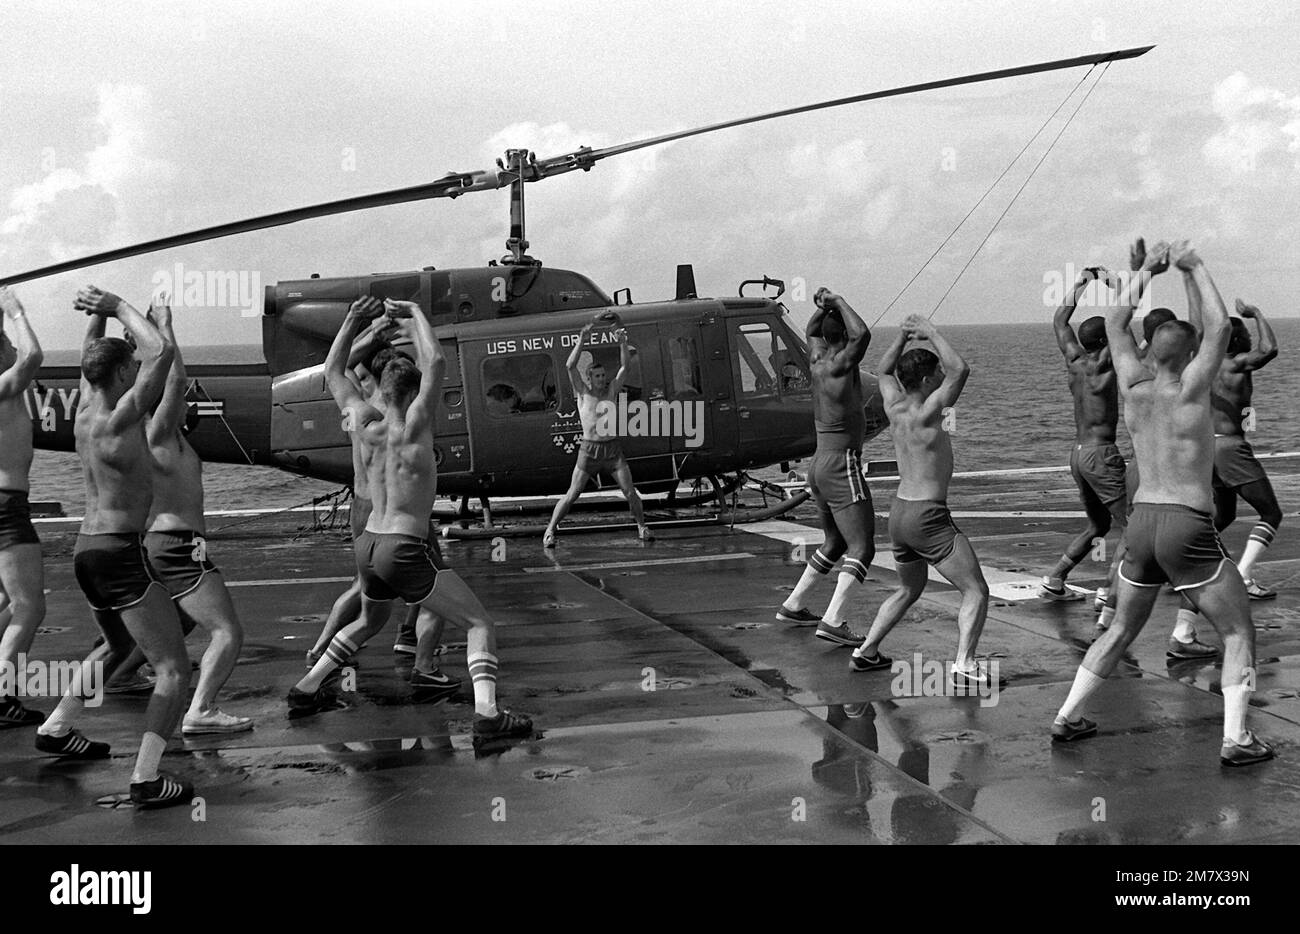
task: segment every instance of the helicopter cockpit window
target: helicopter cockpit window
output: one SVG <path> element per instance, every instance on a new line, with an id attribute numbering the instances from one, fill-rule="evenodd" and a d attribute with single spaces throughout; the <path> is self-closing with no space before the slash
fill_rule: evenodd
<path id="1" fill-rule="evenodd" d="M 742 394 L 748 396 L 777 395 L 777 380 L 768 361 L 772 358 L 774 347 L 772 331 L 766 323 L 743 323 L 738 325 L 738 332 L 736 344 L 738 369 L 740 377 Z"/>
<path id="2" fill-rule="evenodd" d="M 558 407 L 558 396 L 555 364 L 550 355 L 538 353 L 487 358 L 482 365 L 482 384 L 485 388 L 487 413 L 495 417 L 505 417 L 517 414 L 552 411 Z"/>
<path id="3" fill-rule="evenodd" d="M 671 392 L 673 398 L 701 396 L 702 387 L 698 350 L 695 340 L 687 337 L 669 339 L 668 344 L 671 379 Z"/>

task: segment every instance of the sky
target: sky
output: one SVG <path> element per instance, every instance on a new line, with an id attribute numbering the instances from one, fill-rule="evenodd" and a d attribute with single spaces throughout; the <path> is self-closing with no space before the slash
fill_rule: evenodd
<path id="1" fill-rule="evenodd" d="M 873 322 L 1007 167 L 1008 173 L 882 320 L 886 327 L 910 312 L 934 313 L 939 325 L 1049 321 L 1061 279 L 1092 263 L 1124 268 L 1130 239 L 1192 239 L 1230 304 L 1237 296 L 1286 317 L 1300 231 L 1300 4 L 1203 2 L 747 2 L 315 3 L 23 2 L 0 6 L 0 30 L 9 37 L 0 76 L 7 133 L 0 134 L 0 268 L 11 273 L 130 243 L 248 216 L 433 180 L 447 172 L 487 168 L 509 147 L 528 147 L 543 157 L 919 81 L 1150 44 L 1146 57 L 1112 64 L 1071 122 L 1065 123 L 1098 71 L 1069 99 L 1085 68 L 843 107 L 711 134 L 623 156 L 527 187 L 530 252 L 548 265 L 582 271 L 609 292 L 628 286 L 637 302 L 672 297 L 676 264 L 693 263 L 701 295 L 733 295 L 741 280 L 766 275 L 787 280 L 794 317 L 806 316 L 817 286 L 833 287 Z M 315 220 L 56 276 L 17 287 L 47 349 L 78 346 L 84 320 L 70 308 L 76 289 L 91 282 L 141 304 L 177 270 L 241 277 L 246 289 L 288 279 L 481 264 L 504 255 L 510 209 L 504 189 Z M 182 343 L 257 343 L 259 307 L 205 293 L 178 304 L 176 328 Z M 1182 311 L 1182 285 L 1170 275 L 1156 280 L 1153 299 Z M 1012 160 L 1063 101 L 1067 104 L 1020 160 Z M 1029 172 L 1065 128 L 1032 179 Z"/>

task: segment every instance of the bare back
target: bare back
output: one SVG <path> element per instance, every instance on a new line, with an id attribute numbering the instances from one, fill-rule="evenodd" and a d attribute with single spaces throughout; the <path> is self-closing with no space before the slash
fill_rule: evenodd
<path id="1" fill-rule="evenodd" d="M 1211 482 L 1214 459 L 1213 429 L 1209 390 L 1189 393 L 1181 380 L 1162 376 L 1137 381 L 1124 390 L 1125 420 L 1132 439 L 1142 481 L 1134 502 L 1182 504 L 1204 512 L 1213 512 Z"/>
<path id="2" fill-rule="evenodd" d="M 1118 379 L 1105 351 L 1096 355 L 1082 352 L 1067 361 L 1068 382 L 1073 399 L 1076 430 L 1076 443 L 1082 445 L 1106 445 L 1115 443 L 1119 413 Z"/>
<path id="3" fill-rule="evenodd" d="M 1251 407 L 1253 398 L 1253 375 L 1251 370 L 1242 368 L 1232 357 L 1228 357 L 1220 364 L 1211 393 L 1213 432 L 1218 435 L 1242 436 L 1244 432 L 1243 425 L 1247 409 Z"/>
<path id="4" fill-rule="evenodd" d="M 945 502 L 953 471 L 953 457 L 950 434 L 943 426 L 944 412 L 926 404 L 926 400 L 917 394 L 903 392 L 888 406 L 887 411 L 898 464 L 900 480 L 896 496 L 906 500 Z"/>
<path id="5" fill-rule="evenodd" d="M 148 527 L 153 531 L 186 531 L 205 532 L 204 519 L 204 494 L 202 482 L 202 461 L 182 433 L 178 429 L 174 435 L 150 447 L 154 493 Z"/>
<path id="6" fill-rule="evenodd" d="M 428 421 L 423 419 L 424 428 L 403 418 L 383 417 L 377 410 L 369 408 L 376 415 L 363 424 L 358 433 L 361 440 L 361 454 L 365 464 L 373 510 L 366 527 L 368 531 L 384 534 L 403 534 L 423 538 L 427 537 L 430 517 L 436 495 L 437 474 L 433 451 L 433 433 Z"/>
<path id="7" fill-rule="evenodd" d="M 89 389 L 83 380 L 83 391 L 74 426 L 76 448 L 82 462 L 87 498 L 82 530 L 86 534 L 121 533 L 143 533 L 147 528 L 153 492 L 152 465 L 143 419 L 128 421 L 124 427 L 117 428 L 112 425 L 114 410 L 101 391 Z"/>
<path id="8" fill-rule="evenodd" d="M 27 409 L 24 393 L 0 400 L 0 489 L 28 491 L 30 467 L 33 459 L 33 437 L 32 418 Z"/>

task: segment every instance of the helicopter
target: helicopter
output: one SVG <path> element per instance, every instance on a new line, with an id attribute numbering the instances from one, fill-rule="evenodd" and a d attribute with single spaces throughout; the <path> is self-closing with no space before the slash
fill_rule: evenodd
<path id="1" fill-rule="evenodd" d="M 582 349 L 583 362 L 618 370 L 620 327 L 637 350 L 625 382 L 625 409 L 642 418 L 644 429 L 624 438 L 624 448 L 638 490 L 670 493 L 683 481 L 732 477 L 731 487 L 750 470 L 798 461 L 815 451 L 808 347 L 781 299 L 785 283 L 765 277 L 743 281 L 736 297 L 699 297 L 691 265 L 680 265 L 673 299 L 635 304 L 628 288 L 608 293 L 582 273 L 545 266 L 527 252 L 524 187 L 561 174 L 590 170 L 604 158 L 701 134 L 891 96 L 1133 58 L 1153 49 L 1151 45 L 904 86 L 748 117 L 597 149 L 587 147 L 543 160 L 527 149 L 509 149 L 493 169 L 449 174 L 430 183 L 344 199 L 173 235 L 0 278 L 3 286 L 166 249 L 339 213 L 510 187 L 510 224 L 506 255 L 483 266 L 282 281 L 264 288 L 261 346 L 186 347 L 188 440 L 205 461 L 266 466 L 346 485 L 352 481 L 351 446 L 322 374 L 325 357 L 351 303 L 364 295 L 415 303 L 432 324 L 448 363 L 440 392 L 434 445 L 441 494 L 471 497 L 553 495 L 567 489 L 582 428 L 564 366 L 584 325 L 596 315 L 607 325 L 593 329 Z M 51 352 L 27 395 L 36 446 L 46 450 L 74 451 L 73 426 L 80 378 L 77 352 Z M 869 439 L 888 426 L 877 392 L 865 402 Z M 864 372 L 864 385 L 874 387 L 876 377 Z"/>

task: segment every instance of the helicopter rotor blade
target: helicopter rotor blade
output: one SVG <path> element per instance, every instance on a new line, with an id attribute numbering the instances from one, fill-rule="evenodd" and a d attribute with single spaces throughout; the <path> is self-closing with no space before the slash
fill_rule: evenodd
<path id="1" fill-rule="evenodd" d="M 321 217 L 364 210 L 377 207 L 425 200 L 441 197 L 455 198 L 466 192 L 502 188 L 510 183 L 510 178 L 495 170 L 482 172 L 452 173 L 434 182 L 347 198 L 255 217 L 160 238 L 102 252 L 16 274 L 0 277 L 0 285 L 10 285 L 78 269 L 163 250 Z"/>
<path id="2" fill-rule="evenodd" d="M 341 199 L 222 224 L 121 247 L 11 275 L 0 277 L 0 285 L 11 285 L 87 267 L 177 247 L 321 217 L 443 197 L 454 198 L 468 192 L 501 189 L 515 180 L 514 172 L 496 169 L 452 174 L 429 183 Z M 866 93 L 670 133 L 595 150 L 587 147 L 546 159 L 530 159 L 520 170 L 524 181 L 531 182 L 577 170 L 590 170 L 597 161 L 613 156 L 698 135 L 759 122 L 888 97 L 1138 57 L 1155 47 L 1145 46 L 939 80 Z"/>
<path id="3" fill-rule="evenodd" d="M 559 156 L 536 160 L 536 176 L 525 179 L 531 181 L 579 169 L 588 170 L 599 160 L 656 145 L 739 126 L 872 100 L 967 84 L 977 83 L 1087 65 L 1093 65 L 1141 56 L 1155 47 L 1151 45 L 980 73 L 904 86 L 785 109 L 768 113 L 670 133 L 595 150 L 585 147 Z"/>

